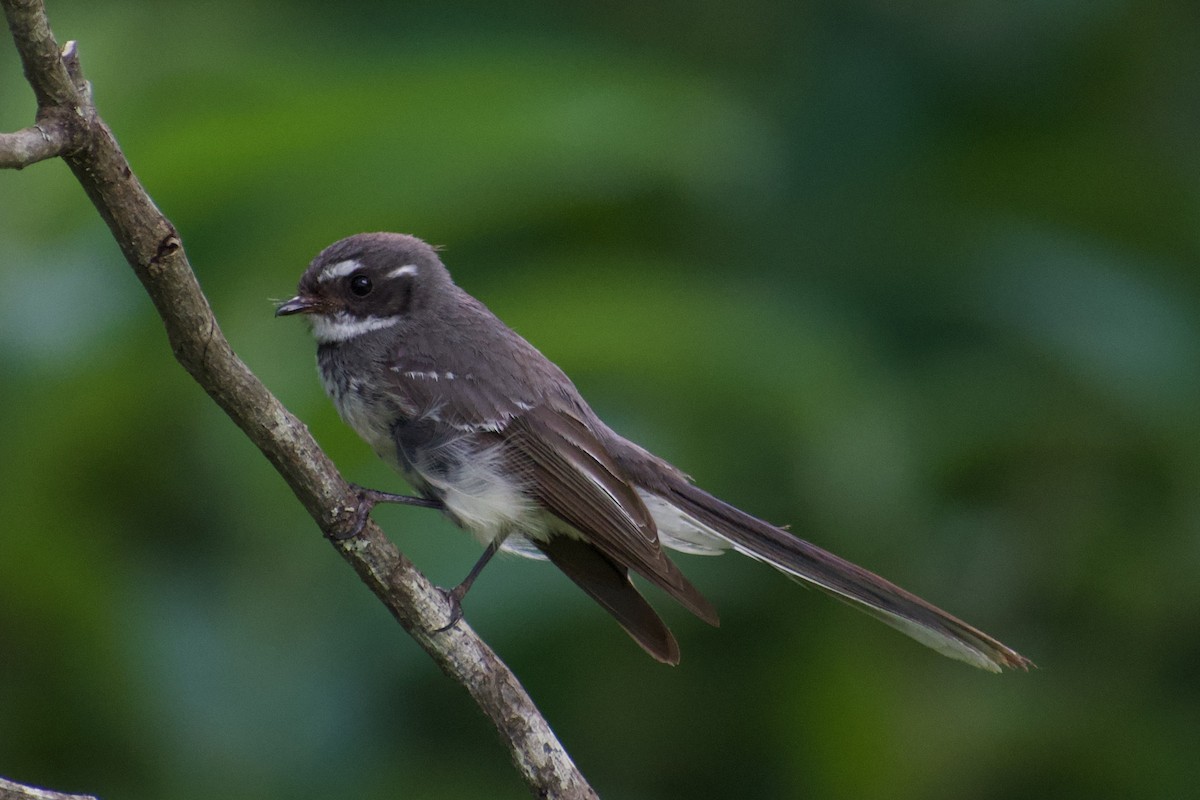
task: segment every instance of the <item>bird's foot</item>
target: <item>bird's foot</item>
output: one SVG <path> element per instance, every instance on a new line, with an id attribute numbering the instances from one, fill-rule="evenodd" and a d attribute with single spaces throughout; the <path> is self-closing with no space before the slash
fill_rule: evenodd
<path id="1" fill-rule="evenodd" d="M 468 587 L 464 587 L 464 584 L 460 584 L 452 589 L 447 590 L 440 587 L 437 587 L 446 599 L 448 605 L 450 609 L 450 617 L 448 622 L 444 626 L 434 629 L 434 633 L 441 633 L 446 631 L 455 626 L 463 617 L 462 600 Z"/>
<path id="2" fill-rule="evenodd" d="M 382 503 L 390 503 L 440 509 L 444 507 L 437 501 L 426 498 L 396 494 L 370 489 L 351 483 L 351 488 L 357 496 L 359 501 L 354 509 L 354 517 L 350 530 L 334 533 L 333 538 L 339 542 L 357 537 L 362 531 L 375 505 Z"/>
<path id="3" fill-rule="evenodd" d="M 451 590 L 439 589 L 446 598 L 450 609 L 450 619 L 448 623 L 434 631 L 439 633 L 448 630 L 459 622 L 463 618 L 462 602 L 465 596 L 482 570 L 498 551 L 505 537 L 499 537 L 490 543 L 463 581 Z"/>

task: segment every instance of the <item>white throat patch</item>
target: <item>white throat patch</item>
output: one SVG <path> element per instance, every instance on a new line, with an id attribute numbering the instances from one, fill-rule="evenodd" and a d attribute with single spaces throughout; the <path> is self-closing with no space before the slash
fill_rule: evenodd
<path id="1" fill-rule="evenodd" d="M 369 332 L 393 326 L 401 321 L 401 316 L 354 318 L 344 312 L 339 312 L 332 315 L 323 315 L 315 314 L 310 317 L 314 337 L 320 344 L 329 344 L 351 340 Z"/>

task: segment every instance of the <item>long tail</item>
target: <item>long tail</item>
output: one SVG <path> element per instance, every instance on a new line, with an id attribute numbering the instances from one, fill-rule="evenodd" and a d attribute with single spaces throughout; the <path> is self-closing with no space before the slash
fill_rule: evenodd
<path id="1" fill-rule="evenodd" d="M 907 634 L 916 640 L 945 655 L 993 672 L 1000 672 L 1004 667 L 1027 669 L 1032 663 L 1022 655 L 982 632 L 875 574 L 752 516 L 712 496 L 680 478 L 656 488 L 660 497 L 684 515 L 689 524 L 698 523 L 699 532 L 717 537 L 742 554 L 765 562 L 801 581 L 813 585 Z"/>

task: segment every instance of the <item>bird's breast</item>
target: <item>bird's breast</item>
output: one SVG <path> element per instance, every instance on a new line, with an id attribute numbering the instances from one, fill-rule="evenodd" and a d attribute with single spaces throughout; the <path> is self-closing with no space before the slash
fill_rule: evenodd
<path id="1" fill-rule="evenodd" d="M 441 419 L 439 403 L 414 411 L 388 389 L 395 376 L 375 380 L 363 372 L 349 369 L 345 355 L 332 348 L 322 348 L 318 355 L 319 372 L 325 390 L 342 418 L 382 459 L 400 473 L 418 492 L 441 501 L 449 517 L 485 543 L 517 531 L 536 539 L 545 535 L 547 524 L 542 513 L 511 466 L 503 444 L 491 436 L 452 425 Z"/>
<path id="2" fill-rule="evenodd" d="M 367 375 L 359 374 L 348 366 L 333 348 L 322 348 L 318 354 L 318 365 L 322 385 L 341 417 L 372 449 L 378 456 L 397 469 L 401 468 L 397 446 L 392 430 L 400 414 L 395 402 Z"/>

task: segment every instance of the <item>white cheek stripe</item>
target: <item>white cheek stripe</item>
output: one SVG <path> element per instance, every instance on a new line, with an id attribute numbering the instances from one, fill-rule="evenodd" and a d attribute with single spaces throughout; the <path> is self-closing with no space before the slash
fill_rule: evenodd
<path id="1" fill-rule="evenodd" d="M 418 267 L 413 264 L 408 264 L 394 269 L 387 273 L 387 278 L 397 278 L 403 276 L 416 276 L 418 273 Z"/>
<path id="2" fill-rule="evenodd" d="M 369 332 L 390 327 L 401 321 L 401 316 L 352 318 L 343 312 L 332 316 L 326 315 L 313 315 L 311 319 L 314 338 L 320 343 L 327 344 L 346 341 L 357 337 Z"/>
<path id="3" fill-rule="evenodd" d="M 351 259 L 338 262 L 328 265 L 322 269 L 318 277 L 318 282 L 324 283 L 349 275 L 354 272 L 363 269 L 362 264 L 356 260 Z"/>

